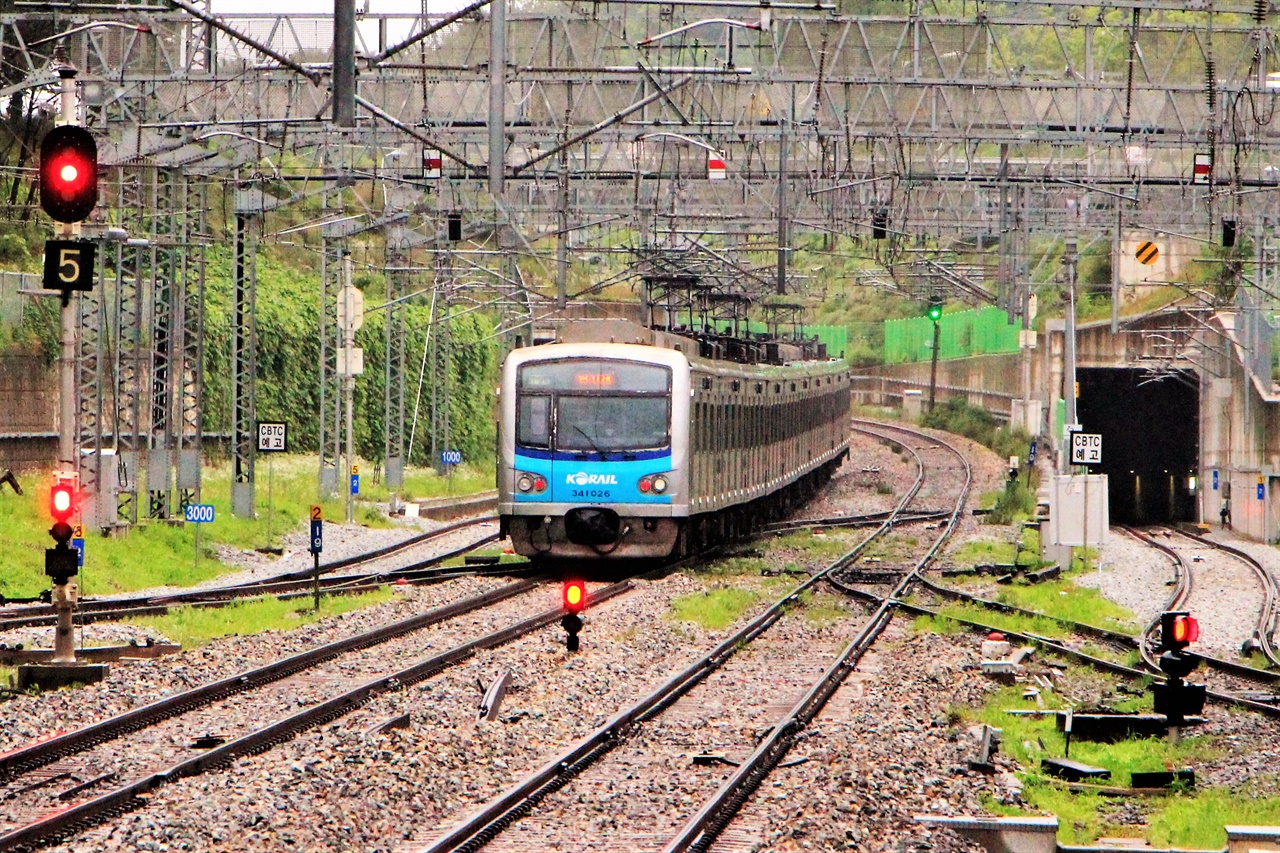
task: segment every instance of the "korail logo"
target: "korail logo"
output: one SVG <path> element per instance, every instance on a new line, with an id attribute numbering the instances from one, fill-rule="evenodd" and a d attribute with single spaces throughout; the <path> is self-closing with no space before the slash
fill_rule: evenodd
<path id="1" fill-rule="evenodd" d="M 617 485 L 616 475 L 592 474 L 588 474 L 584 472 L 579 472 L 575 474 L 567 474 L 565 482 L 570 485 Z"/>

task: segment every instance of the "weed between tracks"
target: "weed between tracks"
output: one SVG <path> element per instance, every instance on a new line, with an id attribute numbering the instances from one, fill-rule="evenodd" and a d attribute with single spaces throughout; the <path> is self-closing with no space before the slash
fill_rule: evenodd
<path id="1" fill-rule="evenodd" d="M 679 597 L 672 601 L 672 616 L 679 621 L 695 623 L 708 630 L 722 630 L 737 621 L 761 597 L 759 593 L 735 587 L 716 586 L 701 593 L 695 593 Z"/>
<path id="2" fill-rule="evenodd" d="M 220 637 L 256 634 L 268 630 L 287 630 L 318 621 L 324 618 L 387 602 L 395 598 L 395 593 L 389 586 L 378 590 L 349 596 L 322 596 L 318 613 L 310 609 L 311 598 L 281 600 L 273 598 L 238 602 L 219 608 L 182 608 L 163 616 L 135 619 L 131 624 L 156 631 L 185 648 L 198 647 Z"/>

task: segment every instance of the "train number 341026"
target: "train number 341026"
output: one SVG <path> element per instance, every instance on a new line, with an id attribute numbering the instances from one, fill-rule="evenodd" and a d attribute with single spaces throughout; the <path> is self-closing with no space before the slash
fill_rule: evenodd
<path id="1" fill-rule="evenodd" d="M 611 496 L 611 492 L 607 490 L 585 489 L 574 489 L 572 492 L 572 498 L 586 498 L 609 499 Z"/>

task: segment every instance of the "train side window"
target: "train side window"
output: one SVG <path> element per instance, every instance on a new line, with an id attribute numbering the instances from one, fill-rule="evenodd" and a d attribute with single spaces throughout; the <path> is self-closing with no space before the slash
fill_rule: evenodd
<path id="1" fill-rule="evenodd" d="M 547 448 L 550 443 L 550 397 L 546 396 L 521 394 L 517 398 L 517 442 L 522 446 Z"/>

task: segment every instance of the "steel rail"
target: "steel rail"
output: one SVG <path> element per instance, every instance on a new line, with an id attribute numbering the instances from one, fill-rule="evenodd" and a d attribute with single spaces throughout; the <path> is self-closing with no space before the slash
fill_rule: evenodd
<path id="1" fill-rule="evenodd" d="M 820 519 L 802 519 L 790 521 L 776 522 L 764 525 L 753 536 L 757 538 L 762 535 L 819 527 L 826 528 L 837 528 L 873 526 L 883 521 L 893 511 L 882 511 L 862 515 L 833 517 Z M 923 511 L 915 513 L 899 514 L 894 523 L 901 524 L 934 521 L 949 517 L 949 511 Z"/>
<path id="2" fill-rule="evenodd" d="M 130 809 L 140 796 L 169 782 L 197 775 L 227 765 L 239 757 L 259 753 L 290 739 L 299 733 L 347 714 L 380 695 L 422 681 L 471 658 L 479 651 L 499 647 L 551 624 L 567 612 L 561 606 L 508 627 L 467 642 L 386 676 L 382 676 L 256 731 L 163 770 L 136 780 L 86 802 L 62 810 L 0 835 L 0 852 L 39 844 L 83 830 L 109 816 Z M 602 602 L 634 589 L 631 581 L 624 581 L 592 592 L 594 602 Z"/>
<path id="3" fill-rule="evenodd" d="M 447 851 L 475 851 L 527 813 L 547 796 L 569 783 L 573 778 L 631 736 L 641 724 L 656 716 L 691 690 L 779 620 L 799 599 L 802 593 L 818 584 L 830 573 L 853 562 L 867 546 L 892 528 L 894 518 L 890 516 L 856 546 L 788 593 L 735 633 L 652 692 L 611 717 L 605 724 L 570 747 L 537 770 L 446 830 L 424 849 L 424 853 L 443 853 Z M 917 455 L 918 475 L 912 486 L 896 506 L 894 512 L 901 512 L 920 490 L 925 476 L 923 464 Z"/>
<path id="4" fill-rule="evenodd" d="M 1175 578 L 1174 588 L 1164 605 L 1162 610 L 1175 610 L 1189 597 L 1194 588 L 1192 575 L 1182 558 L 1173 548 L 1128 526 L 1121 525 L 1120 529 L 1134 539 L 1155 548 L 1170 557 L 1173 563 Z M 1144 662 L 1154 671 L 1158 670 L 1158 662 L 1150 648 L 1156 629 L 1160 623 L 1160 616 L 1158 615 L 1149 622 L 1140 635 L 1138 647 Z"/>
<path id="5" fill-rule="evenodd" d="M 898 609 L 910 614 L 948 619 L 978 632 L 998 631 L 1008 637 L 1013 637 L 1027 644 L 1039 646 L 1053 652 L 1103 670 L 1109 671 L 1135 680 L 1150 679 L 1158 683 L 1165 683 L 1163 675 L 1131 667 L 1073 649 L 1055 640 L 1036 634 L 1009 630 L 968 618 L 943 614 L 931 608 L 898 600 L 895 605 Z M 1268 716 L 1280 718 L 1280 707 L 1213 690 L 1207 690 L 1205 695 L 1216 703 L 1226 706 L 1237 706 L 1256 711 Z M 844 584 L 836 578 L 828 581 L 847 594 L 872 601 L 882 601 L 882 596 Z"/>
<path id="6" fill-rule="evenodd" d="M 439 608 L 304 652 L 171 696 L 82 728 L 0 755 L 0 780 L 46 765 L 56 760 L 233 695 L 271 683 L 349 652 L 365 649 L 417 630 L 497 603 L 534 589 L 539 583 L 534 580 L 522 580 L 482 594 L 457 601 Z"/>
<path id="7" fill-rule="evenodd" d="M 1278 594 L 1277 581 L 1265 567 L 1256 559 L 1242 550 L 1208 539 L 1202 536 L 1175 529 L 1172 529 L 1174 533 L 1201 543 L 1213 549 L 1223 551 L 1245 562 L 1257 574 L 1263 590 L 1264 599 L 1258 621 L 1258 640 L 1262 652 L 1272 666 L 1280 667 L 1280 658 L 1275 645 L 1274 634 L 1276 626 L 1276 606 Z"/>
<path id="8" fill-rule="evenodd" d="M 823 675 L 770 732 L 753 753 L 725 780 L 717 791 L 663 848 L 663 853 L 681 853 L 688 850 L 707 851 L 765 779 L 787 754 L 799 736 L 818 715 L 892 619 L 893 609 L 950 537 L 965 506 L 972 485 L 972 469 L 964 455 L 946 441 L 903 427 L 893 426 L 894 430 L 925 438 L 951 451 L 963 466 L 965 480 L 947 522 L 929 550 L 899 582 L 893 591 L 883 598 L 870 619 Z M 904 444 L 917 460 L 923 478 L 924 466 L 914 449 Z M 815 578 L 833 579 L 835 573 L 830 570 Z M 854 426 L 862 433 L 876 435 L 871 429 Z"/>
<path id="9" fill-rule="evenodd" d="M 1136 637 L 1120 632 L 1088 624 L 1073 621 L 979 597 L 954 588 L 937 584 L 926 578 L 921 578 L 919 582 L 923 587 L 940 596 L 1011 615 L 1033 618 L 1048 619 L 1076 633 L 1140 651 L 1144 660 L 1153 672 L 1159 671 L 1158 662 L 1149 651 L 1150 625 Z M 1280 682 L 1280 673 L 1260 669 L 1213 656 L 1187 651 L 1187 655 L 1196 659 L 1213 669 L 1232 675 L 1268 684 Z M 1010 633 L 1001 628 L 997 629 L 1003 633 Z"/>

